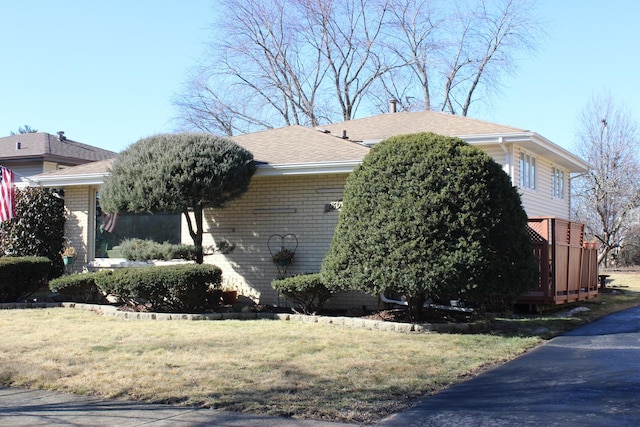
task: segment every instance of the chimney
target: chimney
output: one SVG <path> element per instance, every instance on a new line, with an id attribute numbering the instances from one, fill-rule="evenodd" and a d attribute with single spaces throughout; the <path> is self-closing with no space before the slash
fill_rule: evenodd
<path id="1" fill-rule="evenodd" d="M 348 131 L 344 130 L 342 132 L 342 139 L 348 139 L 347 132 Z"/>
<path id="2" fill-rule="evenodd" d="M 17 141 L 19 142 L 16 142 L 16 150 L 20 150 L 21 148 L 21 142 Z"/>
<path id="3" fill-rule="evenodd" d="M 390 113 L 396 113 L 397 109 L 397 100 L 393 98 L 389 100 L 390 106 Z"/>

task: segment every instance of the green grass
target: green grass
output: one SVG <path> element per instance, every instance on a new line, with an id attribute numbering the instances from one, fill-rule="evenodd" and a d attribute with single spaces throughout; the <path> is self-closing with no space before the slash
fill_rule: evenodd
<path id="1" fill-rule="evenodd" d="M 138 400 L 309 418 L 371 423 L 389 414 L 406 408 L 424 396 L 438 391 L 486 369 L 514 358 L 550 337 L 613 311 L 640 304 L 640 277 L 614 275 L 609 286 L 624 286 L 625 295 L 608 293 L 580 305 L 591 309 L 568 318 L 555 317 L 559 312 L 573 307 L 564 307 L 540 316 L 526 316 L 516 319 L 496 319 L 492 332 L 479 334 L 407 334 L 346 328 L 336 325 L 261 320 L 247 321 L 153 321 L 117 319 L 73 309 L 0 310 L 0 384 Z"/>

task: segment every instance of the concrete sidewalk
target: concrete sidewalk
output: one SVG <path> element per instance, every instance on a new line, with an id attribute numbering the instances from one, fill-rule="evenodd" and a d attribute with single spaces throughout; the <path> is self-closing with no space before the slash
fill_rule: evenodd
<path id="1" fill-rule="evenodd" d="M 640 307 L 611 315 L 559 337 L 515 360 L 426 399 L 414 407 L 380 421 L 377 426 L 392 427 L 425 426 L 640 426 Z M 245 426 L 286 427 L 301 426 L 335 427 L 351 425 L 346 424 L 255 415 L 232 412 L 113 400 L 42 391 L 6 388 L 0 388 L 0 425 L 23 426 L 65 425 L 72 426 Z"/>
<path id="2" fill-rule="evenodd" d="M 349 426 L 346 424 L 246 414 L 216 410 L 179 407 L 175 406 L 106 399 L 43 391 L 0 387 L 0 425 L 13 426 L 149 426 L 157 427 L 166 426 L 178 427 L 209 426 L 240 427 L 253 426 L 264 427 L 324 427 Z"/>

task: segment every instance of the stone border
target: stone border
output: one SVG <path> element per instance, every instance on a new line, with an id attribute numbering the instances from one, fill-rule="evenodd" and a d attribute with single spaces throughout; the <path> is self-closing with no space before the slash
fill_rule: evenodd
<path id="1" fill-rule="evenodd" d="M 68 302 L 56 303 L 4 303 L 0 304 L 0 309 L 60 308 L 60 307 L 87 310 L 105 316 L 109 316 L 123 319 L 144 320 L 157 320 L 161 321 L 178 320 L 204 321 L 209 320 L 278 320 L 337 325 L 354 328 L 404 333 L 427 333 L 431 332 L 444 333 L 461 333 L 478 332 L 489 329 L 490 322 L 486 320 L 477 321 L 472 323 L 453 323 L 449 324 L 441 323 L 427 323 L 417 324 L 368 319 L 356 317 L 304 315 L 300 314 L 239 312 L 190 314 L 180 313 L 132 312 L 118 310 L 116 306 Z"/>

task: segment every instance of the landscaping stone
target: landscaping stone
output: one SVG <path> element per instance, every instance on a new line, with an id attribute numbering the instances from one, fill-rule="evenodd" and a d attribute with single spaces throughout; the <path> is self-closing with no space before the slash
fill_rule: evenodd
<path id="1" fill-rule="evenodd" d="M 0 309 L 56 308 L 60 307 L 78 309 L 90 311 L 100 315 L 132 320 L 185 320 L 196 321 L 237 320 L 268 320 L 295 321 L 309 323 L 316 323 L 399 333 L 429 333 L 433 332 L 446 333 L 458 333 L 487 330 L 491 323 L 487 320 L 468 323 L 453 323 L 441 324 L 431 323 L 417 324 L 370 319 L 358 317 L 309 315 L 285 313 L 256 312 L 244 310 L 239 312 L 209 313 L 166 313 L 144 312 L 120 311 L 117 306 L 68 302 L 54 303 L 25 303 L 0 303 Z"/>

